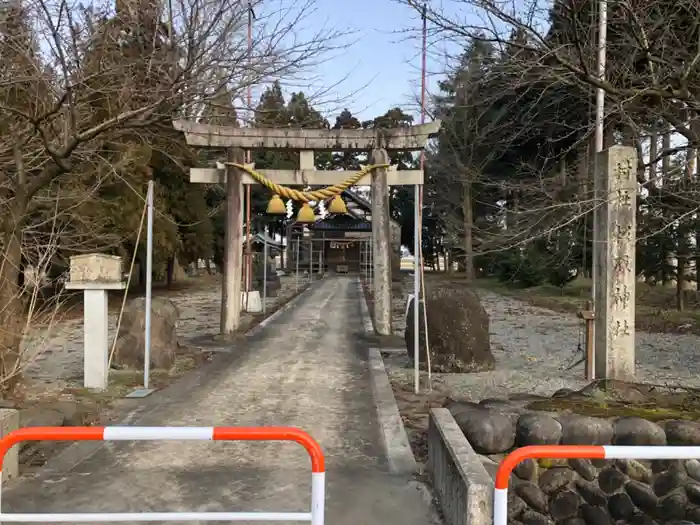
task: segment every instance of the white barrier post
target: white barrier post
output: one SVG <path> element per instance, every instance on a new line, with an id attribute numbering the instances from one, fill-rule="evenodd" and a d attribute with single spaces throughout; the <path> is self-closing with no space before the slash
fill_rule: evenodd
<path id="1" fill-rule="evenodd" d="M 143 512 L 69 513 L 4 513 L 0 511 L 0 523 L 78 523 L 184 521 L 256 521 L 309 522 L 313 525 L 324 525 L 325 497 L 325 458 L 319 445 L 307 432 L 291 427 L 159 427 L 114 426 L 110 427 L 29 427 L 11 432 L 0 440 L 0 480 L 4 456 L 16 444 L 26 441 L 174 441 L 279 441 L 296 442 L 305 448 L 311 460 L 312 480 L 310 512 Z"/>

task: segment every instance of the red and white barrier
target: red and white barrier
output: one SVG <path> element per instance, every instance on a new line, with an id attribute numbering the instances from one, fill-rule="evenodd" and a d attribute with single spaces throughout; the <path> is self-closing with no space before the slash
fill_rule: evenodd
<path id="1" fill-rule="evenodd" d="M 496 473 L 494 496 L 494 525 L 507 525 L 507 503 L 509 479 L 512 471 L 522 460 L 543 458 L 564 459 L 582 458 L 589 459 L 643 459 L 647 460 L 660 459 L 683 459 L 700 458 L 700 446 L 618 446 L 614 445 L 596 446 L 572 445 L 541 445 L 522 447 L 512 452 L 502 460 Z"/>
<path id="2" fill-rule="evenodd" d="M 118 441 L 131 440 L 140 441 L 159 440 L 270 441 L 292 441 L 301 444 L 310 456 L 312 475 L 311 512 L 171 512 L 117 513 L 2 513 L 0 504 L 0 522 L 15 522 L 34 523 L 41 522 L 62 523 L 154 521 L 307 521 L 314 525 L 324 525 L 325 475 L 324 455 L 318 443 L 307 432 L 291 427 L 156 427 L 115 426 L 111 427 L 41 427 L 25 428 L 12 432 L 0 440 L 0 480 L 4 456 L 13 445 L 25 441 Z"/>

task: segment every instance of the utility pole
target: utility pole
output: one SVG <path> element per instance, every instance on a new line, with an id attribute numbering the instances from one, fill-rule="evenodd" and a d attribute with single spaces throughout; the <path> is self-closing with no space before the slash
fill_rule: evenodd
<path id="1" fill-rule="evenodd" d="M 414 392 L 418 395 L 420 388 L 420 371 L 419 366 L 420 332 L 421 280 L 421 260 L 420 231 L 422 227 L 422 187 L 417 184 L 414 188 L 414 311 L 413 320 L 414 342 Z M 422 37 L 421 72 L 420 123 L 424 125 L 426 114 L 425 104 L 426 92 L 427 44 L 427 3 L 424 3 L 422 14 Z M 424 170 L 425 153 L 421 150 L 420 163 L 420 169 Z M 426 345 L 427 343 L 427 329 L 426 331 Z"/>
<path id="2" fill-rule="evenodd" d="M 246 308 L 248 304 L 248 292 L 250 292 L 252 277 L 252 269 L 251 236 L 252 232 L 251 223 L 251 186 L 246 184 L 246 247 L 245 274 Z M 253 21 L 255 17 L 251 2 L 249 0 L 248 5 L 247 47 L 249 75 L 252 67 L 252 29 Z M 252 118 L 253 114 L 252 107 L 252 86 L 249 78 L 247 88 L 247 103 L 249 115 L 249 126 L 252 125 Z M 246 150 L 246 162 L 251 163 L 251 155 L 250 150 Z"/>
<path id="3" fill-rule="evenodd" d="M 599 274 L 597 262 L 603 249 L 600 245 L 599 219 L 600 199 L 607 197 L 599 179 L 597 157 L 604 147 L 604 127 L 605 91 L 600 86 L 596 90 L 595 139 L 595 154 L 593 161 L 594 195 L 593 206 L 592 265 L 592 298 L 594 315 L 603 315 L 596 301 L 596 291 Z M 607 0 L 598 0 L 598 31 L 597 54 L 597 73 L 599 81 L 604 81 L 606 74 L 607 17 Z M 593 359 L 596 353 L 594 342 Z M 593 370 L 595 369 L 595 363 L 591 363 Z M 593 333 L 593 340 L 595 343 L 595 337 Z"/>

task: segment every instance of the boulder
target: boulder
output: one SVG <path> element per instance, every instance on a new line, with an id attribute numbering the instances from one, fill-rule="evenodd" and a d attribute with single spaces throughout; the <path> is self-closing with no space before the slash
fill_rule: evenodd
<path id="1" fill-rule="evenodd" d="M 429 334 L 431 365 L 434 371 L 444 373 L 456 373 L 489 371 L 495 368 L 495 359 L 490 349 L 489 318 L 476 293 L 464 287 L 451 287 L 443 285 L 430 287 L 426 290 L 427 325 Z M 412 359 L 415 334 L 412 323 L 406 323 L 405 342 L 409 350 L 408 355 Z M 418 338 L 421 346 L 421 356 L 425 355 L 425 335 L 424 324 L 420 323 Z M 408 318 L 412 318 L 416 301 L 411 300 L 408 310 Z"/>
<path id="2" fill-rule="evenodd" d="M 150 364 L 152 368 L 163 369 L 169 369 L 173 366 L 179 346 L 176 331 L 176 326 L 179 315 L 179 311 L 173 302 L 165 298 L 155 297 L 152 299 Z M 128 302 L 124 311 L 118 336 L 112 365 L 121 368 L 142 369 L 144 364 L 145 342 L 144 338 L 145 320 L 145 298 L 135 298 Z"/>

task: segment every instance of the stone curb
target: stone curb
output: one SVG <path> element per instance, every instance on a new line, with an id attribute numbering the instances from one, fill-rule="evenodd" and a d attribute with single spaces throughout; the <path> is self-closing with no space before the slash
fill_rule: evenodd
<path id="1" fill-rule="evenodd" d="M 85 441 L 73 443 L 60 453 L 50 459 L 46 464 L 35 471 L 28 477 L 45 479 L 70 471 L 78 465 L 91 457 L 104 446 L 108 446 L 107 442 L 99 441 Z M 225 372 L 226 368 L 246 354 L 234 355 L 230 353 L 216 353 L 212 361 L 184 375 L 158 393 L 167 393 L 181 389 L 186 390 L 191 389 L 209 380 L 214 380 L 216 375 Z M 136 424 L 150 412 L 155 412 L 161 404 L 168 400 L 162 400 L 156 394 L 142 400 L 138 407 L 128 410 L 125 416 L 113 424 L 124 426 Z M 264 327 L 278 319 L 281 315 L 306 297 L 320 280 L 313 283 L 272 314 L 246 333 L 246 338 L 258 335 Z M 27 478 L 21 475 L 6 484 L 8 491 Z M 118 400 L 127 403 L 130 401 Z"/>
<path id="2" fill-rule="evenodd" d="M 369 348 L 369 363 L 372 382 L 372 390 L 381 432 L 382 441 L 386 451 L 390 473 L 395 474 L 415 474 L 418 470 L 416 461 L 409 443 L 407 434 L 404 427 L 380 351 L 375 348 Z"/>
<path id="3" fill-rule="evenodd" d="M 380 350 L 376 348 L 369 348 L 369 365 L 373 397 L 377 413 L 382 441 L 388 460 L 389 470 L 392 474 L 413 475 L 419 470 L 409 442 L 407 434 L 402 421 Z M 362 320 L 365 330 L 369 334 L 373 334 L 374 330 L 366 300 L 359 277 L 357 283 L 360 294 L 360 308 Z"/>
<path id="4" fill-rule="evenodd" d="M 360 293 L 360 304 L 361 316 L 365 332 L 368 334 L 375 334 L 374 326 L 369 310 L 367 299 L 364 293 L 364 289 L 363 289 L 361 280 L 358 276 L 357 281 L 357 285 L 359 289 Z"/>

